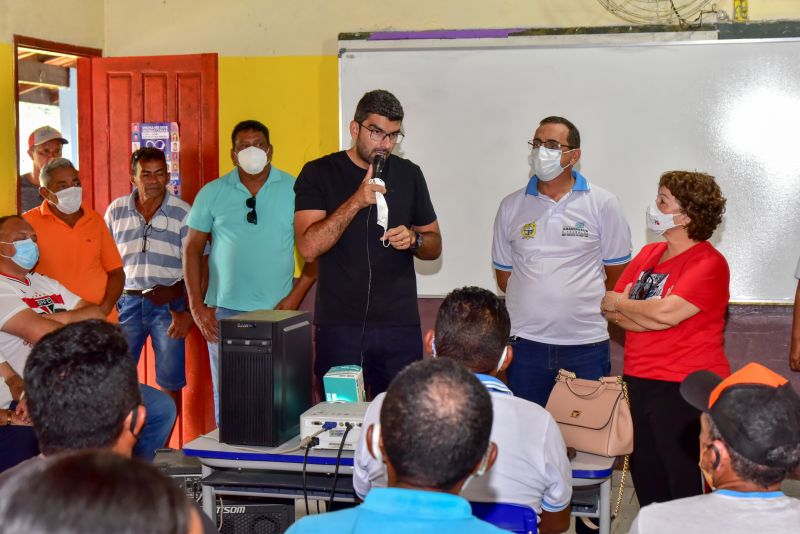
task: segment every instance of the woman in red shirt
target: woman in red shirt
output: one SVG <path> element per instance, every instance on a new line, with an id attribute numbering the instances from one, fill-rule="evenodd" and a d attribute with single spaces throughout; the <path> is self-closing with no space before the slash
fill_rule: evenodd
<path id="1" fill-rule="evenodd" d="M 664 236 L 665 241 L 646 245 L 628 266 L 619 279 L 614 290 L 607 293 L 601 304 L 605 317 L 627 331 L 624 358 L 624 373 L 629 389 L 634 428 L 635 449 L 631 459 L 631 471 L 640 506 L 702 493 L 702 480 L 698 465 L 699 412 L 683 400 L 679 391 L 680 382 L 691 372 L 706 369 L 724 377 L 730 374 L 730 367 L 723 350 L 723 333 L 729 294 L 729 269 L 725 258 L 707 241 L 721 222 L 726 202 L 713 176 L 697 172 L 671 171 L 661 175 L 657 199 L 647 208 L 647 228 Z"/>

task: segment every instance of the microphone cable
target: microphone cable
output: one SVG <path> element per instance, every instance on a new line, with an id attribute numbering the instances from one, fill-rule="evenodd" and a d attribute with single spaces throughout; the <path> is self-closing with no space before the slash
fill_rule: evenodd
<path id="1" fill-rule="evenodd" d="M 364 366 L 364 348 L 363 346 L 368 315 L 371 299 L 372 270 L 370 248 L 370 236 L 369 234 L 371 214 L 374 204 L 370 204 L 367 214 L 366 221 L 366 233 L 365 237 L 367 264 L 368 268 L 368 282 L 365 309 L 362 323 L 362 327 L 359 339 L 360 366 L 365 379 L 366 379 L 366 372 Z M 377 169 L 378 178 L 382 178 L 388 163 L 388 154 L 385 158 L 381 156 L 383 163 L 378 165 L 379 169 L 373 168 L 373 179 L 375 176 L 375 172 Z M 376 156 L 373 160 L 373 165 L 375 165 L 375 161 L 379 156 Z"/>
<path id="2" fill-rule="evenodd" d="M 368 271 L 368 283 L 365 308 L 362 323 L 362 327 L 359 339 L 360 365 L 363 374 L 365 375 L 364 364 L 364 349 L 363 344 L 371 297 L 372 270 L 371 261 L 369 232 L 370 222 L 370 218 L 373 205 L 371 204 L 369 207 L 366 220 L 366 251 Z"/>

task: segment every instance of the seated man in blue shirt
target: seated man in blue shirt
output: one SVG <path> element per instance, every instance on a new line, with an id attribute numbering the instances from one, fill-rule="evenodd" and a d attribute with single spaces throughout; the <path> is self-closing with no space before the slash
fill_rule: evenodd
<path id="1" fill-rule="evenodd" d="M 493 416 L 491 401 L 487 390 L 476 377 L 462 366 L 448 359 L 433 359 L 412 364 L 398 374 L 388 389 L 382 406 L 379 424 L 369 426 L 366 431 L 371 454 L 386 463 L 389 488 L 374 488 L 367 496 L 363 504 L 354 508 L 320 515 L 308 516 L 295 523 L 286 533 L 291 534 L 327 532 L 399 532 L 432 533 L 457 532 L 461 534 L 503 532 L 499 529 L 472 516 L 469 502 L 458 495 L 469 476 L 480 476 L 491 467 L 497 456 L 497 447 L 489 440 Z"/>

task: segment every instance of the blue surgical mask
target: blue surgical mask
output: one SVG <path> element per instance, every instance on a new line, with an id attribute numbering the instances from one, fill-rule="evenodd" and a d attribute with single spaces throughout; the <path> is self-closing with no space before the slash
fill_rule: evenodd
<path id="1" fill-rule="evenodd" d="M 37 243 L 29 238 L 27 239 L 11 242 L 0 242 L 1 243 L 14 245 L 16 250 L 15 254 L 12 256 L 1 255 L 9 258 L 20 267 L 27 270 L 31 270 L 38 261 L 39 257 L 39 251 Z"/>

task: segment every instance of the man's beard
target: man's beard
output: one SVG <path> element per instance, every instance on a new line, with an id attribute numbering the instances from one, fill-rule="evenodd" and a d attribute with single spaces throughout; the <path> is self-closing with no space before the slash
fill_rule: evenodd
<path id="1" fill-rule="evenodd" d="M 374 158 L 378 153 L 382 154 L 387 158 L 390 152 L 390 151 L 380 149 L 376 147 L 371 151 L 361 143 L 357 140 L 356 147 L 357 153 L 362 160 L 369 164 L 371 164 Z"/>

